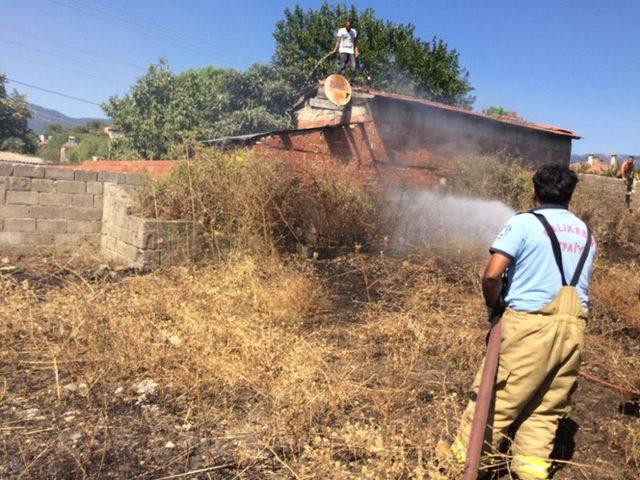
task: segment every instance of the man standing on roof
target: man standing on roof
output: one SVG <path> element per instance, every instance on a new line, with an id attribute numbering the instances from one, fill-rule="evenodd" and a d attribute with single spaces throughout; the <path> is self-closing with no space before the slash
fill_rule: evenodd
<path id="1" fill-rule="evenodd" d="M 507 308 L 502 318 L 500 355 L 494 390 L 494 400 L 485 437 L 484 465 L 490 468 L 492 451 L 497 452 L 509 433 L 515 431 L 510 449 L 513 456 L 511 468 L 521 480 L 547 479 L 551 465 L 550 456 L 559 421 L 568 411 L 570 394 L 575 386 L 581 363 L 588 303 L 588 288 L 596 248 L 588 227 L 567 208 L 579 178 L 567 166 L 547 165 L 540 168 L 533 177 L 535 209 L 510 218 L 490 249 L 491 255 L 482 280 L 483 295 L 488 308 L 493 309 L 502 303 Z M 448 456 L 452 453 L 462 467 L 466 459 L 469 437 L 482 368 L 473 383 L 473 392 Z M 506 271 L 507 287 L 503 287 L 503 275 Z"/>
<path id="2" fill-rule="evenodd" d="M 635 157 L 631 156 L 622 164 L 618 173 L 618 177 L 622 179 L 626 183 L 626 187 L 625 200 L 627 207 L 631 207 L 631 194 L 633 193 L 633 189 L 635 177 L 635 171 L 634 158 Z"/>
<path id="3" fill-rule="evenodd" d="M 341 73 L 344 77 L 348 64 L 350 71 L 350 82 L 353 82 L 356 69 L 356 60 L 359 55 L 356 39 L 357 37 L 357 31 L 352 27 L 351 23 L 348 19 L 344 24 L 344 27 L 339 29 L 336 35 L 336 42 L 334 48 L 330 53 L 334 54 L 339 51 L 341 68 Z"/>

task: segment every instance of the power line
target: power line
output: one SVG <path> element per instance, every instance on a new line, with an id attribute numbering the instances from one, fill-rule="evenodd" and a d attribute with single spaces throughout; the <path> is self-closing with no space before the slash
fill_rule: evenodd
<path id="1" fill-rule="evenodd" d="M 34 85 L 27 83 L 19 81 L 6 77 L 5 78 L 7 81 L 21 85 L 31 88 L 49 93 L 63 97 L 75 100 L 100 107 L 102 104 L 74 96 L 52 90 Z"/>
<path id="2" fill-rule="evenodd" d="M 116 80 L 107 78 L 76 70 L 65 67 L 58 65 L 51 64 L 44 62 L 35 60 L 11 53 L 5 51 L 1 54 L 12 57 L 31 63 L 49 68 L 57 69 L 81 75 L 108 82 L 125 86 L 130 86 L 129 84 Z"/>
<path id="3" fill-rule="evenodd" d="M 55 45 L 62 46 L 62 47 L 78 51 L 87 55 L 111 62 L 120 64 L 127 67 L 138 70 L 146 70 L 146 67 L 137 65 L 111 57 L 84 49 L 79 47 L 62 42 L 43 36 L 30 33 L 24 30 L 0 24 L 0 29 L 8 30 L 29 37 L 45 41 Z"/>
<path id="4" fill-rule="evenodd" d="M 194 53 L 208 57 L 228 55 L 228 53 L 211 54 L 213 53 L 203 49 L 198 45 L 188 44 L 170 37 L 165 33 L 156 31 L 138 23 L 132 23 L 127 16 L 125 20 L 110 12 L 107 12 L 96 7 L 89 7 L 77 2 L 71 5 L 58 0 L 50 0 L 51 2 L 93 18 L 113 24 L 119 27 L 168 44 Z M 227 61 L 237 62 L 237 60 L 226 58 Z M 75 0 L 68 0 L 72 2 Z"/>
<path id="5" fill-rule="evenodd" d="M 77 64 L 81 64 L 93 68 L 106 71 L 112 73 L 128 78 L 132 78 L 132 75 L 108 68 L 80 60 L 44 50 L 17 42 L 9 40 L 3 39 L 2 42 L 12 44 L 24 48 L 38 52 L 47 56 L 51 56 L 63 59 Z"/>
<path id="6" fill-rule="evenodd" d="M 217 45 L 209 41 L 190 35 L 155 22 L 142 16 L 134 14 L 121 8 L 119 10 L 124 14 L 118 15 L 118 13 L 114 14 L 124 18 L 132 18 L 137 19 L 138 22 L 150 25 L 163 31 L 170 32 L 173 36 L 184 39 L 188 42 L 197 46 L 204 44 L 208 45 L 212 48 L 219 51 L 223 54 L 234 56 L 243 60 L 254 61 L 254 59 L 242 54 L 229 50 L 228 48 Z M 99 9 L 98 4 L 95 0 L 89 2 L 93 5 L 91 8 Z M 75 0 L 67 0 L 78 4 L 82 4 L 82 2 Z"/>

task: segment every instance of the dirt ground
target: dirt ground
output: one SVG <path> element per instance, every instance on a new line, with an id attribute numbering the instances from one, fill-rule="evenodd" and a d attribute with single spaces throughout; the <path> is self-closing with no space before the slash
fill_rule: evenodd
<path id="1" fill-rule="evenodd" d="M 436 443 L 452 435 L 482 354 L 486 329 L 478 280 L 483 260 L 456 250 L 408 257 L 369 253 L 315 261 L 237 256 L 221 264 L 189 265 L 151 273 L 115 270 L 91 260 L 13 259 L 0 278 L 0 478 L 50 479 L 301 478 L 450 478 L 434 454 Z M 561 425 L 555 455 L 561 461 L 555 479 L 635 480 L 640 477 L 640 423 L 637 398 L 609 390 L 580 379 L 569 417 Z M 640 388 L 640 267 L 631 261 L 600 260 L 593 277 L 591 318 L 583 371 L 627 387 Z"/>

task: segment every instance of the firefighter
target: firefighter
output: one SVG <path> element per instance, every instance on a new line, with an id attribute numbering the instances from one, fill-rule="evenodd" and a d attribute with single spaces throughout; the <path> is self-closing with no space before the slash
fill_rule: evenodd
<path id="1" fill-rule="evenodd" d="M 635 157 L 631 156 L 622 164 L 618 173 L 618 177 L 622 179 L 626 184 L 625 203 L 630 209 L 631 203 L 631 196 L 633 192 L 633 189 L 635 177 L 635 171 L 634 158 Z"/>
<path id="2" fill-rule="evenodd" d="M 491 255 L 482 280 L 482 290 L 488 308 L 493 309 L 498 302 L 504 302 L 506 310 L 502 318 L 500 356 L 485 442 L 483 461 L 490 467 L 491 453 L 510 445 L 512 455 L 511 470 L 523 480 L 548 478 L 551 465 L 550 457 L 559 420 L 568 412 L 570 394 L 574 388 L 580 368 L 588 303 L 588 288 L 596 247 L 588 227 L 567 208 L 579 178 L 567 166 L 547 165 L 540 168 L 533 177 L 534 210 L 513 216 L 505 225 L 490 249 Z M 464 465 L 482 367 L 473 384 L 473 392 L 450 450 L 460 464 Z M 503 289 L 503 275 L 507 271 L 507 288 Z M 512 439 L 507 436 L 515 431 Z"/>

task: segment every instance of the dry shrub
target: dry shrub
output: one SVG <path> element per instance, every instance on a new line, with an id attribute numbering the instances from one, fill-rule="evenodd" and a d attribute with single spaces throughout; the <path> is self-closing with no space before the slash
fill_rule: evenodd
<path id="1" fill-rule="evenodd" d="M 591 298 L 593 320 L 603 329 L 603 333 L 610 334 L 627 330 L 635 330 L 636 335 L 640 335 L 640 266 L 637 262 L 629 261 L 614 263 L 609 260 L 603 260 L 594 272 L 590 294 Z"/>
<path id="2" fill-rule="evenodd" d="M 453 192 L 475 195 L 500 200 L 516 210 L 526 210 L 532 207 L 531 191 L 533 187 L 532 180 L 533 172 L 524 168 L 519 159 L 503 154 L 497 154 L 493 156 L 475 156 L 456 160 L 447 174 L 447 182 Z"/>
<path id="3" fill-rule="evenodd" d="M 325 361 L 327 351 L 321 342 L 306 338 L 302 333 L 305 320 L 312 319 L 317 311 L 327 308 L 326 301 L 312 274 L 297 273 L 270 258 L 259 265 L 251 257 L 241 256 L 215 267 L 175 268 L 161 274 L 131 277 L 119 283 L 96 286 L 88 290 L 84 283 L 52 290 L 41 299 L 29 288 L 12 288 L 1 304 L 3 346 L 2 363 L 19 367 L 24 358 L 21 352 L 28 348 L 28 362 L 50 364 L 56 358 L 60 385 L 84 382 L 92 391 L 82 409 L 88 411 L 99 409 L 104 413 L 134 405 L 133 387 L 147 377 L 159 384 L 160 423 L 174 411 L 219 433 L 243 432 L 250 436 L 259 435 L 261 448 L 273 441 L 273 448 L 297 452 L 301 436 L 331 419 L 331 409 L 340 406 L 342 393 L 333 383 L 340 372 L 328 371 Z M 56 398 L 56 392 L 30 391 L 29 380 L 15 377 L 16 383 L 8 386 L 10 398 L 30 398 L 28 404 L 39 407 Z M 237 446 L 223 453 L 237 464 L 243 464 L 250 452 Z M 71 408 L 75 398 L 62 388 L 62 410 Z M 113 392 L 124 386 L 126 396 L 115 399 Z"/>
<path id="4" fill-rule="evenodd" d="M 109 478 L 143 476 L 154 478 L 216 466 L 211 478 L 316 478 L 347 479 L 372 478 L 440 479 L 459 478 L 439 465 L 435 455 L 436 443 L 454 433 L 483 349 L 486 326 L 479 286 L 481 261 L 451 258 L 427 259 L 353 256 L 328 261 L 321 277 L 305 263 L 285 265 L 274 257 L 233 254 L 220 264 L 171 268 L 165 272 L 110 281 L 86 282 L 72 277 L 44 291 L 10 281 L 1 284 L 0 312 L 3 346 L 0 355 L 3 379 L 2 429 L 23 428 L 3 437 L 0 449 L 8 478 L 28 470 L 32 478 Z M 638 271 L 600 263 L 594 278 L 592 315 L 602 318 L 591 320 L 585 365 L 588 371 L 631 387 L 638 369 L 637 341 L 622 334 L 615 324 L 634 325 L 636 312 L 630 293 L 638 286 Z M 575 461 L 587 465 L 602 479 L 632 478 L 637 468 L 638 448 L 635 420 L 617 413 L 618 396 L 580 381 L 577 421 L 584 427 Z M 146 378 L 159 383 L 157 396 L 140 400 L 133 387 Z M 21 421 L 21 413 L 35 406 L 46 419 L 38 423 Z M 580 478 L 580 470 L 569 466 L 554 477 L 560 480 Z M 87 393 L 65 389 L 72 383 L 86 383 Z M 616 297 L 610 292 L 620 282 L 630 285 Z M 604 455 L 602 440 L 619 453 Z M 164 448 L 168 440 L 176 444 L 176 450 Z M 68 420 L 68 411 L 77 411 L 75 420 Z"/>
<path id="5" fill-rule="evenodd" d="M 384 210 L 381 194 L 376 191 L 375 187 L 357 179 L 352 166 L 335 166 L 330 170 L 319 168 L 296 169 L 276 159 L 268 159 L 242 151 L 223 152 L 210 149 L 200 151 L 194 159 L 179 162 L 172 174 L 149 185 L 141 201 L 141 214 L 168 219 L 190 219 L 205 226 L 209 239 L 213 242 L 222 239 L 236 247 L 253 248 L 290 247 L 297 244 L 305 244 L 321 248 L 348 246 L 352 248 L 355 243 L 371 243 L 380 229 Z"/>
<path id="6" fill-rule="evenodd" d="M 635 390 L 640 390 L 640 358 L 638 345 L 640 338 L 640 265 L 634 261 L 614 262 L 608 258 L 600 260 L 594 272 L 590 294 L 590 315 L 586 354 L 583 369 L 618 385 Z M 611 449 L 622 452 L 623 462 L 631 468 L 640 469 L 640 437 L 636 418 L 622 414 L 626 407 L 637 410 L 640 399 L 618 394 L 605 390 L 600 390 L 596 393 L 603 404 L 613 411 L 617 408 L 621 411 L 602 424 L 601 432 L 603 439 Z"/>

